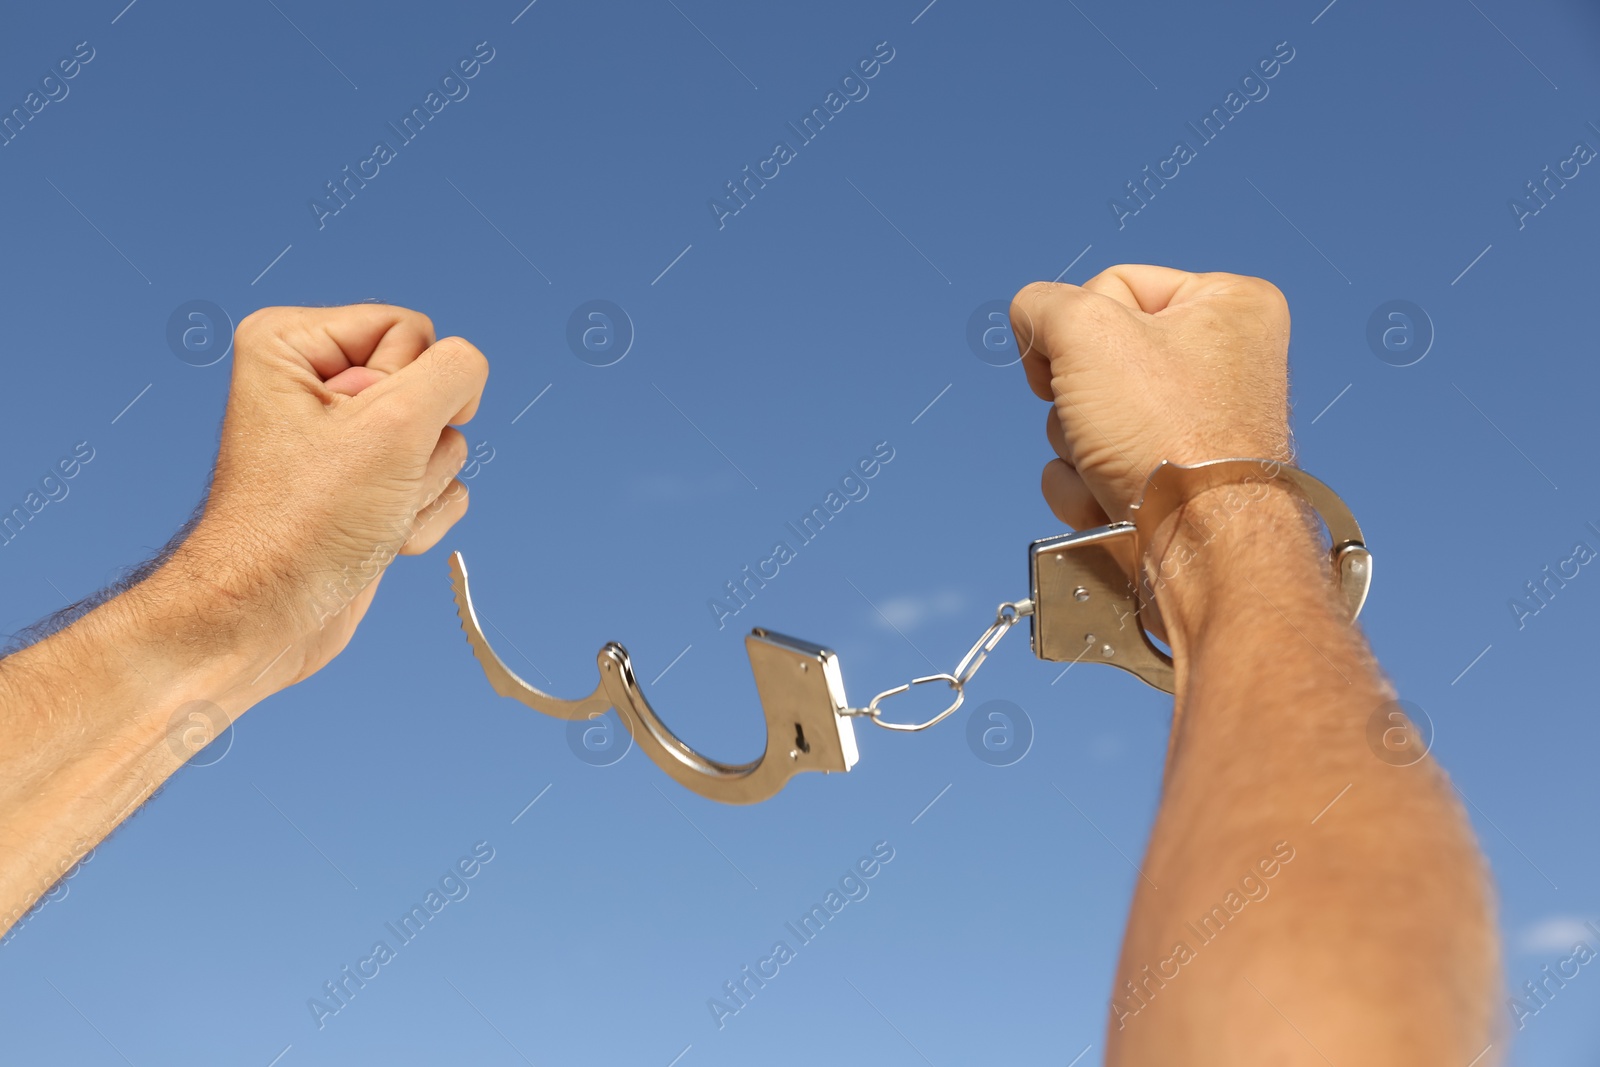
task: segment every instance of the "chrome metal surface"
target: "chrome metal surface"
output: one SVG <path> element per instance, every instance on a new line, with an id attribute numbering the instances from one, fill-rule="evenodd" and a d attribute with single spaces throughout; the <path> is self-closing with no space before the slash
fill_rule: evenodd
<path id="1" fill-rule="evenodd" d="M 766 750 L 754 761 L 734 765 L 710 759 L 684 743 L 664 724 L 643 694 L 624 646 L 610 642 L 598 652 L 599 681 L 591 695 L 574 700 L 556 697 L 532 686 L 504 664 L 485 637 L 472 602 L 465 564 L 459 552 L 449 558 L 460 625 L 494 690 L 552 717 L 584 720 L 614 707 L 640 749 L 673 779 L 698 794 L 727 803 L 753 803 L 777 794 L 795 773 L 849 771 L 858 756 L 851 718 L 861 716 L 886 729 L 913 733 L 938 724 L 962 706 L 966 687 L 1011 627 L 1030 616 L 1033 652 L 1043 660 L 1109 663 L 1168 693 L 1175 689 L 1173 662 L 1149 636 L 1140 617 L 1155 586 L 1140 573 L 1144 549 L 1166 517 L 1204 489 L 1272 480 L 1288 483 L 1317 510 L 1330 532 L 1330 564 L 1353 620 L 1360 612 L 1372 583 L 1372 558 L 1353 515 L 1331 488 L 1301 471 L 1272 461 L 1229 459 L 1185 467 L 1163 461 L 1150 475 L 1142 501 L 1130 509 L 1130 521 L 1038 540 L 1030 546 L 1030 599 L 1000 604 L 993 622 L 950 672 L 920 677 L 877 694 L 864 709 L 848 706 L 837 657 L 826 648 L 757 628 L 745 642 L 767 726 Z M 880 705 L 918 686 L 942 682 L 955 692 L 953 701 L 934 717 L 916 724 L 884 720 Z M 1203 525 L 1218 517 L 1187 516 L 1184 521 Z"/>
<path id="2" fill-rule="evenodd" d="M 1131 519 L 1139 531 L 1140 545 L 1149 543 L 1164 519 L 1184 503 L 1207 489 L 1265 481 L 1283 481 L 1302 496 L 1317 513 L 1330 535 L 1330 568 L 1354 619 L 1359 613 L 1371 588 L 1372 560 L 1357 520 L 1342 499 L 1324 482 L 1298 469 L 1273 460 L 1247 459 L 1224 459 L 1188 466 L 1162 461 L 1149 476 L 1142 501 L 1130 509 Z"/>
<path id="3" fill-rule="evenodd" d="M 1030 547 L 1030 584 L 1035 607 L 1032 626 L 1033 650 L 1040 659 L 1077 663 L 1100 662 L 1126 670 L 1155 687 L 1171 693 L 1175 686 L 1172 661 L 1151 642 L 1140 621 L 1137 592 L 1131 578 L 1137 553 L 1135 527 L 1129 523 L 1114 524 L 1036 541 Z"/>
<path id="4" fill-rule="evenodd" d="M 1036 541 L 1030 547 L 1030 580 L 1034 604 L 1033 643 L 1035 654 L 1046 661 L 1101 661 L 1127 670 L 1156 688 L 1172 693 L 1176 685 L 1172 661 L 1149 637 L 1141 620 L 1143 603 L 1151 593 L 1151 580 L 1141 575 L 1141 557 L 1163 521 L 1183 504 L 1208 489 L 1270 481 L 1286 482 L 1316 510 L 1328 530 L 1330 568 L 1353 621 L 1360 613 L 1372 584 L 1372 559 L 1359 526 L 1348 507 L 1326 484 L 1298 469 L 1270 460 L 1226 459 L 1188 466 L 1162 461 L 1149 476 L 1142 500 L 1130 508 L 1131 520 Z M 1219 513 L 1184 518 L 1201 529 Z M 1226 508 L 1223 522 L 1234 512 Z"/>
<path id="5" fill-rule="evenodd" d="M 705 797 L 727 803 L 755 803 L 778 793 L 793 775 L 807 771 L 847 772 L 859 758 L 852 725 L 847 715 L 842 678 L 836 656 L 821 646 L 758 629 L 745 642 L 767 726 L 766 750 L 756 760 L 739 765 L 706 758 L 681 740 L 663 723 L 642 692 L 627 653 L 621 644 L 609 643 L 598 652 L 599 681 L 593 694 L 578 700 L 560 699 L 533 687 L 504 664 L 483 633 L 472 602 L 466 567 L 459 552 L 449 557 L 457 612 L 471 648 L 496 692 L 556 718 L 581 720 L 614 707 L 642 752 L 681 785 Z"/>
<path id="6" fill-rule="evenodd" d="M 964 689 L 1005 634 L 1024 617 L 1034 614 L 1034 601 L 1030 599 L 1016 602 L 1005 602 L 998 606 L 995 620 L 959 662 L 953 673 L 941 673 L 920 677 L 878 693 L 865 708 L 845 710 L 845 715 L 869 717 L 873 724 L 893 731 L 914 732 L 926 729 L 942 721 L 959 709 L 964 700 Z M 940 713 L 921 723 L 897 723 L 882 718 L 880 705 L 885 700 L 907 692 L 916 686 L 943 681 L 956 692 L 954 700 Z"/>

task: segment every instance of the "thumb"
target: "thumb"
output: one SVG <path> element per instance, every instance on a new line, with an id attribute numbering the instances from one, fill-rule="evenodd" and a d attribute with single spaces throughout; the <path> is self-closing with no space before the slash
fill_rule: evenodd
<path id="1" fill-rule="evenodd" d="M 329 391 L 347 396 L 353 397 L 387 377 L 383 371 L 364 366 L 353 366 L 329 378 L 324 384 Z"/>
<path id="2" fill-rule="evenodd" d="M 421 353 L 415 360 L 387 375 L 377 372 L 376 381 L 353 373 L 364 368 L 354 368 L 329 380 L 329 387 L 340 378 L 340 385 L 354 390 L 347 395 L 358 395 L 369 407 L 400 407 L 408 417 L 420 420 L 436 433 L 446 425 L 467 423 L 475 414 L 488 376 L 489 364 L 482 352 L 463 338 L 453 336 L 439 340 Z"/>

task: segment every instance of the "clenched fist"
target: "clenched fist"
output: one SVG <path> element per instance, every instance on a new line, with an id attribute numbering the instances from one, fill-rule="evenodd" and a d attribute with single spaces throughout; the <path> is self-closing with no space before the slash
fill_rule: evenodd
<path id="1" fill-rule="evenodd" d="M 478 406 L 489 368 L 483 353 L 458 336 L 436 341 L 432 322 L 421 313 L 386 305 L 261 309 L 243 320 L 236 331 L 233 376 L 213 485 L 198 526 L 168 564 L 221 594 L 204 609 L 223 616 L 212 621 L 226 644 L 272 664 L 266 684 L 276 688 L 300 680 L 328 663 L 346 645 L 370 603 L 383 570 L 396 554 L 421 552 L 432 546 L 467 511 L 467 490 L 455 477 L 467 458 L 466 440 L 452 425 L 468 422 Z"/>
<path id="2" fill-rule="evenodd" d="M 1147 475 L 1162 459 L 1186 465 L 1225 457 L 1290 459 L 1287 398 L 1288 307 L 1278 288 L 1261 279 L 1223 273 L 1191 273 L 1159 266 L 1128 265 L 1109 268 L 1081 286 L 1034 282 L 1014 297 L 1010 315 L 1030 386 L 1040 398 L 1054 401 L 1046 432 L 1058 457 L 1044 468 L 1041 489 L 1055 516 L 1079 529 L 1126 518 L 1128 508 L 1139 501 Z"/>

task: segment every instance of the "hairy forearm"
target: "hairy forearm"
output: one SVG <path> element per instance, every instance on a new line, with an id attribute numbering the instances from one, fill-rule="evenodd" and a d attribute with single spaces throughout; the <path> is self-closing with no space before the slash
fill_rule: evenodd
<path id="1" fill-rule="evenodd" d="M 183 576 L 181 558 L 43 641 L 0 661 L 0 857 L 0 933 L 11 926 L 58 878 L 140 804 L 193 753 L 183 733 L 185 709 L 202 700 L 216 706 L 230 723 L 254 699 L 238 680 L 247 666 L 216 628 L 220 617 L 210 609 L 206 586 Z"/>
<path id="2" fill-rule="evenodd" d="M 216 466 L 203 511 L 143 580 L 21 652 L 0 660 L 0 931 L 10 926 L 25 908 L 214 735 L 259 700 L 319 670 L 344 648 L 373 600 L 381 574 L 397 554 L 424 553 L 466 513 L 468 493 L 457 476 L 467 459 L 467 440 L 454 426 L 474 417 L 489 370 L 484 354 L 459 336 L 437 340 L 432 322 L 420 313 L 387 305 L 361 304 L 342 308 L 265 308 L 241 320 L 234 334 L 233 374 Z"/>
<path id="3" fill-rule="evenodd" d="M 1405 767 L 1382 761 L 1368 744 L 1368 723 L 1394 696 L 1335 594 L 1325 559 L 1298 503 L 1276 488 L 1213 531 L 1175 523 L 1170 542 L 1156 547 L 1170 560 L 1158 595 L 1178 665 L 1178 694 L 1163 802 L 1148 850 L 1114 991 L 1110 1062 L 1257 1063 L 1466 1064 L 1491 1042 L 1489 1014 L 1497 967 L 1487 878 L 1469 827 L 1443 773 L 1429 758 Z"/>

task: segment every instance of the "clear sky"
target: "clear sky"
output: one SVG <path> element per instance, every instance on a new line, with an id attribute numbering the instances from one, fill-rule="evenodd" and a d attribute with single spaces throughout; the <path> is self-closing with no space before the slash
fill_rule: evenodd
<path id="1" fill-rule="evenodd" d="M 24 111 L 4 132 L 6 372 L 0 402 L 0 507 L 53 496 L 0 551 L 0 631 L 10 632 L 97 588 L 164 542 L 202 496 L 228 383 L 227 323 L 186 318 L 204 300 L 235 322 L 257 306 L 384 300 L 417 308 L 484 349 L 494 369 L 469 441 L 483 445 L 470 515 L 434 554 L 395 565 L 354 645 L 328 670 L 257 708 L 122 829 L 0 948 L 0 1060 L 78 1064 L 613 1063 L 1099 1063 L 1112 967 L 1158 791 L 1170 699 L 1117 671 L 1037 662 L 1018 633 L 1001 646 L 952 721 L 915 737 L 858 727 L 861 762 L 849 776 L 807 776 L 756 808 L 721 807 L 678 788 L 640 755 L 578 759 L 563 724 L 494 695 L 468 651 L 451 608 L 444 549 L 466 553 L 493 637 L 516 669 L 567 697 L 589 692 L 601 644 L 624 641 L 662 714 L 689 743 L 726 761 L 754 758 L 764 734 L 740 635 L 759 624 L 835 648 L 853 701 L 959 658 L 1001 601 L 1025 596 L 1027 542 L 1060 531 L 1038 496 L 1046 411 L 1006 359 L 969 344 L 969 321 L 1031 279 L 1079 280 L 1126 261 L 1261 274 L 1284 288 L 1294 313 L 1293 392 L 1301 462 L 1350 502 L 1377 556 L 1365 625 L 1404 699 L 1424 709 L 1490 858 L 1500 892 L 1508 992 L 1563 958 L 1600 912 L 1593 662 L 1600 584 L 1574 546 L 1600 550 L 1592 243 L 1600 213 L 1597 15 L 1577 0 L 1168 4 L 669 0 L 344 4 L 99 0 L 17 6 L 0 17 L 0 112 Z M 708 603 L 882 442 L 893 460 L 725 626 Z M 1515 1064 L 1592 1064 L 1600 1054 L 1600 973 L 1587 966 L 1516 1035 Z M 1023 709 L 1034 737 L 1021 761 L 993 767 L 968 747 L 970 718 L 996 699 Z M 785 931 L 875 847 L 892 856 L 809 944 Z M 707 1003 L 782 939 L 795 955 L 721 1027 Z M 409 944 L 387 930 L 466 856 L 474 873 Z M 399 947 L 336 1013 L 307 1006 L 383 940 Z M 1548 568 L 1570 575 L 1541 605 L 1524 590 Z M 74 478 L 40 482 L 81 447 Z"/>

